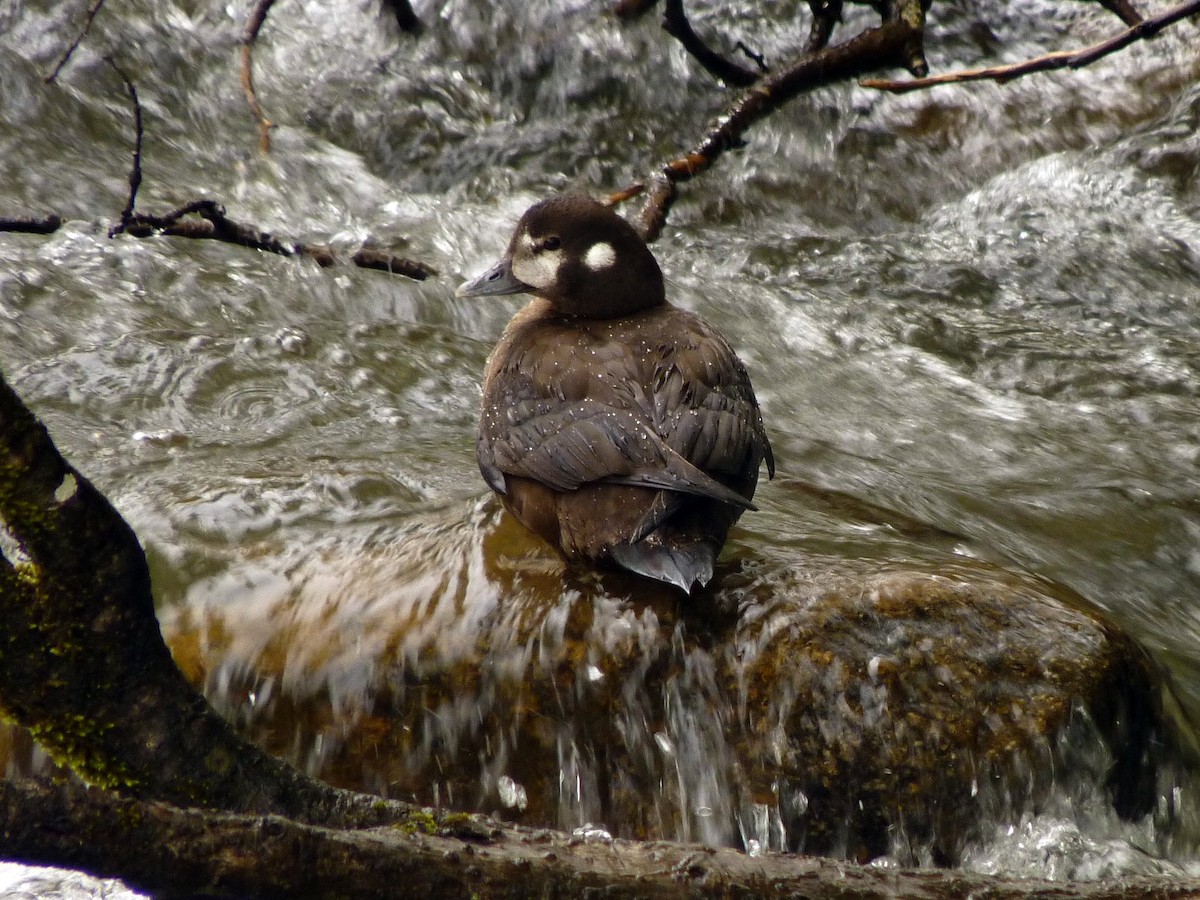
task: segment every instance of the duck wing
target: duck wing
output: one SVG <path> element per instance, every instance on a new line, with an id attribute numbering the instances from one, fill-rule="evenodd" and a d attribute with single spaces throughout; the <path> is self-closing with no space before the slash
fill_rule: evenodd
<path id="1" fill-rule="evenodd" d="M 513 378 L 492 396 L 481 423 L 478 451 L 480 466 L 491 487 L 504 494 L 502 474 L 533 479 L 555 490 L 570 491 L 592 481 L 655 488 L 712 499 L 743 509 L 755 508 L 745 497 L 714 479 L 669 446 L 639 410 L 619 408 L 594 399 L 566 400 L 529 395 L 537 392 L 532 384 L 520 385 L 520 378 Z"/>
<path id="2" fill-rule="evenodd" d="M 702 470 L 754 481 L 760 462 L 766 461 L 769 477 L 773 477 L 775 469 L 772 450 L 764 428 L 759 407 L 745 366 L 717 331 L 690 313 L 678 310 L 676 318 L 680 320 L 675 339 L 658 345 L 645 376 L 654 389 L 649 393 L 647 407 L 658 431 L 668 446 Z"/>

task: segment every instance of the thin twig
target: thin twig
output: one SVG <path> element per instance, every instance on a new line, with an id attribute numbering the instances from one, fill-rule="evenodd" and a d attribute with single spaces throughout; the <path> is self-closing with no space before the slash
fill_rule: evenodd
<path id="1" fill-rule="evenodd" d="M 649 179 L 650 189 L 637 183 L 609 197 L 613 203 L 645 193 L 646 199 L 635 221 L 648 241 L 657 236 L 675 194 L 674 185 L 692 178 L 709 168 L 725 152 L 743 145 L 743 135 L 750 127 L 799 95 L 826 84 L 859 76 L 868 71 L 908 65 L 913 59 L 914 46 L 919 47 L 922 31 L 910 24 L 907 17 L 898 17 L 835 46 L 805 54 L 791 66 L 761 78 L 735 102 L 727 114 L 721 117 L 692 151 L 665 164 Z"/>
<path id="2" fill-rule="evenodd" d="M 641 182 L 634 182 L 620 190 L 612 193 L 600 200 L 604 205 L 611 206 L 618 205 L 628 200 L 641 195 L 645 192 L 645 184 Z"/>
<path id="3" fill-rule="evenodd" d="M 1002 83 L 1035 72 L 1084 67 L 1139 40 L 1152 36 L 1172 24 L 1200 12 L 1200 0 L 1189 0 L 1158 15 L 1145 19 L 1122 32 L 1098 43 L 1082 49 L 1053 52 L 1018 63 L 967 70 L 904 81 L 883 79 L 864 79 L 859 82 L 864 87 L 900 93 L 923 89 L 938 85 L 983 80 L 993 80 Z"/>
<path id="4" fill-rule="evenodd" d="M 741 87 L 747 87 L 759 79 L 760 73 L 726 59 L 707 46 L 694 30 L 686 16 L 683 6 L 682 0 L 667 0 L 664 11 L 663 27 L 666 32 L 678 40 L 687 52 L 694 57 L 704 69 L 727 85 Z"/>
<path id="5" fill-rule="evenodd" d="M 75 51 L 89 33 L 94 20 L 106 0 L 93 0 L 86 14 L 84 24 L 79 33 L 60 58 L 51 73 L 45 77 L 44 82 L 48 84 L 54 82 Z"/>
<path id="6" fill-rule="evenodd" d="M 40 234 L 49 234 L 54 232 L 62 225 L 62 220 L 57 214 L 50 214 L 41 218 L 27 217 L 0 217 L 0 232 L 10 232 Z"/>
<path id="7" fill-rule="evenodd" d="M 137 195 L 142 179 L 141 163 L 142 147 L 144 134 L 142 109 L 135 86 L 131 80 L 111 56 L 105 59 L 122 80 L 133 107 L 135 123 L 135 141 L 133 157 L 129 178 L 130 189 L 126 206 L 121 213 L 119 222 L 110 227 L 109 237 L 113 237 L 125 230 L 133 218 Z"/>
<path id="8" fill-rule="evenodd" d="M 253 66 L 252 53 L 255 42 L 274 0 L 258 0 L 252 11 L 241 41 L 241 67 L 240 78 L 242 87 L 251 111 L 257 121 L 260 138 L 260 148 L 264 154 L 270 151 L 270 133 L 273 123 L 268 119 L 259 103 L 253 81 Z"/>
<path id="9" fill-rule="evenodd" d="M 769 73 L 770 69 L 765 60 L 765 56 L 755 51 L 742 41 L 738 40 L 735 45 L 735 49 L 740 51 L 756 65 L 762 74 Z"/>

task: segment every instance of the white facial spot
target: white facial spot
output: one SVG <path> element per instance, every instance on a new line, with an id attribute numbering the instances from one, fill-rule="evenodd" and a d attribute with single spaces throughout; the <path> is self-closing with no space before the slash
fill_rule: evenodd
<path id="1" fill-rule="evenodd" d="M 616 256 L 613 246 L 606 242 L 599 242 L 591 246 L 584 256 L 583 261 L 586 267 L 593 271 L 601 270 L 613 266 Z"/>
<path id="2" fill-rule="evenodd" d="M 556 251 L 542 251 L 531 256 L 523 255 L 513 259 L 512 271 L 516 278 L 536 289 L 546 289 L 555 284 L 563 258 L 561 249 Z"/>
<path id="3" fill-rule="evenodd" d="M 520 245 L 512 260 L 512 272 L 515 277 L 536 290 L 547 289 L 556 283 L 559 269 L 563 260 L 563 253 L 561 249 L 550 250 L 539 248 L 532 236 L 527 233 L 520 236 Z"/>

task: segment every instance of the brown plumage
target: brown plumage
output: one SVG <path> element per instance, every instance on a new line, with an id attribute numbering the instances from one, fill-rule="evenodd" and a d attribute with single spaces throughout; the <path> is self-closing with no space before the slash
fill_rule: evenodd
<path id="1" fill-rule="evenodd" d="M 609 209 L 582 196 L 564 195 L 535 205 L 520 219 L 504 260 L 458 291 L 464 296 L 530 292 L 536 297 L 512 319 L 488 361 L 477 443 L 480 471 L 511 513 L 570 559 L 612 564 L 691 590 L 707 582 L 730 526 L 751 504 L 762 460 L 775 472 L 770 447 L 746 369 L 722 337 L 699 317 L 665 302 L 661 272 L 650 251 L 627 223 Z"/>

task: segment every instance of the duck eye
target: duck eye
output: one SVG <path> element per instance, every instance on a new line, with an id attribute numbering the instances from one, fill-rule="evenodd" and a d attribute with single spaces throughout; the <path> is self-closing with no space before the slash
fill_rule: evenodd
<path id="1" fill-rule="evenodd" d="M 559 250 L 561 246 L 561 239 L 557 236 L 550 236 L 541 241 L 541 249 L 549 251 Z"/>

